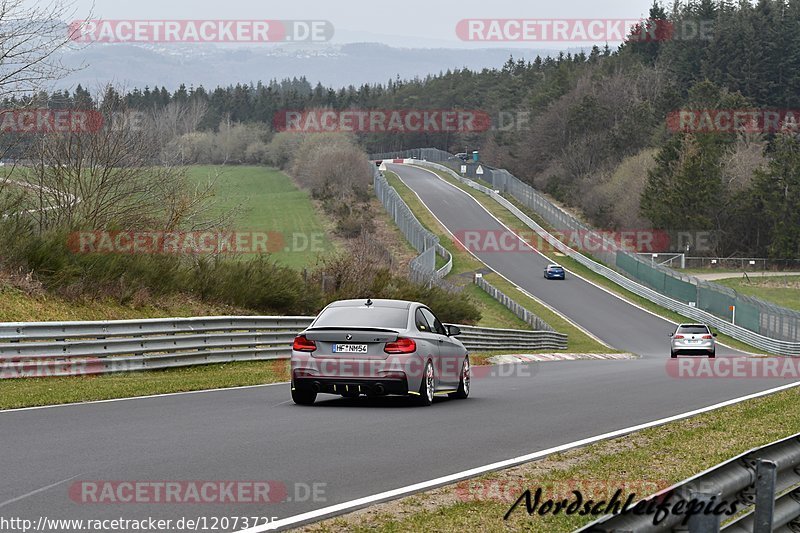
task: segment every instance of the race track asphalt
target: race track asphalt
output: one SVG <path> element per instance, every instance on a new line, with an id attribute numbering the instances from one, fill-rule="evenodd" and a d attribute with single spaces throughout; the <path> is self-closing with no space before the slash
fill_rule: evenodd
<path id="1" fill-rule="evenodd" d="M 668 371 L 667 338 L 670 324 L 570 275 L 565 282 L 543 280 L 541 271 L 546 260 L 529 253 L 485 255 L 486 263 L 616 348 L 643 355 L 639 360 L 547 362 L 477 372 L 469 400 L 438 399 L 431 408 L 417 407 L 404 398 L 349 400 L 323 396 L 311 408 L 292 405 L 286 384 L 37 409 L 0 412 L 0 517 L 64 519 L 162 518 L 166 519 L 259 516 L 286 518 L 305 512 L 681 413 L 790 383 L 787 379 L 678 378 Z M 71 499 L 69 490 L 77 481 L 192 481 L 274 480 L 286 486 L 290 500 L 267 504 L 170 504 L 80 503 L 80 498 Z M 502 229 L 472 199 L 423 170 L 406 167 L 394 169 L 449 228 Z M 315 483 L 318 498 L 303 497 Z M 734 355 L 732 351 L 722 350 L 718 357 Z"/>

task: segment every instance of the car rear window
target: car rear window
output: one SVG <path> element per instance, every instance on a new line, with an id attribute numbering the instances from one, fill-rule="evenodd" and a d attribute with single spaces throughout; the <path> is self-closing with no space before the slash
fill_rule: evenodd
<path id="1" fill-rule="evenodd" d="M 362 307 L 333 307 L 325 309 L 314 323 L 312 327 L 373 327 L 399 329 L 407 328 L 408 313 L 407 309 L 383 307 Z"/>
<path id="2" fill-rule="evenodd" d="M 678 329 L 678 333 L 701 334 L 709 333 L 707 327 L 702 325 L 689 325 L 685 326 L 680 326 Z"/>

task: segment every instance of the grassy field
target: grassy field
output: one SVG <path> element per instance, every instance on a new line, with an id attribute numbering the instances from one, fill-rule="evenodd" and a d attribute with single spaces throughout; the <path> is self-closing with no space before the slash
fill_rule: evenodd
<path id="1" fill-rule="evenodd" d="M 656 314 L 674 322 L 690 322 L 694 320 L 669 310 L 633 293 L 591 270 L 569 257 L 549 252 L 544 254 L 549 257 L 552 261 L 560 264 L 568 270 L 589 280 Z M 442 178 L 465 191 L 472 196 L 496 217 L 523 237 L 530 234 L 530 229 L 512 213 L 486 195 L 476 191 L 440 172 L 437 172 Z M 764 352 L 723 334 L 719 332 L 718 340 L 725 344 L 747 352 L 760 353 Z M 506 198 L 546 230 L 551 230 L 548 224 L 535 213 L 512 198 Z"/>
<path id="2" fill-rule="evenodd" d="M 604 345 L 577 328 L 571 323 L 557 313 L 542 305 L 517 289 L 511 282 L 494 273 L 484 277 L 495 287 L 503 292 L 531 311 L 535 309 L 535 313 L 553 327 L 557 332 L 569 332 L 567 351 L 571 353 L 618 353 L 619 351 Z"/>
<path id="3" fill-rule="evenodd" d="M 463 286 L 467 294 L 472 297 L 481 312 L 482 317 L 477 326 L 490 327 L 521 329 L 531 329 L 526 323 L 517 317 L 501 304 L 492 298 L 478 287 L 471 283 L 472 273 L 484 266 L 463 251 L 455 247 L 446 231 L 412 191 L 393 173 L 388 171 L 384 173 L 390 185 L 394 187 L 424 227 L 440 237 L 440 243 L 453 255 L 453 267 L 447 279 Z"/>
<path id="4" fill-rule="evenodd" d="M 212 305 L 183 297 L 174 297 L 157 299 L 147 298 L 142 302 L 133 302 L 129 305 L 123 305 L 114 300 L 78 300 L 62 298 L 56 295 L 44 293 L 33 294 L 0 281 L 0 322 L 35 321 L 106 320 L 193 316 L 230 315 L 245 315 L 254 313 L 233 307 Z"/>
<path id="5" fill-rule="evenodd" d="M 752 277 L 748 279 L 740 277 L 717 280 L 714 282 L 731 288 L 742 294 L 755 297 L 772 302 L 780 306 L 800 311 L 800 276 Z"/>
<path id="6" fill-rule="evenodd" d="M 453 269 L 447 279 L 453 281 L 459 281 L 465 285 L 465 290 L 479 304 L 483 317 L 479 324 L 486 327 L 529 328 L 525 323 L 471 282 L 473 272 L 487 268 L 466 251 L 455 244 L 447 231 L 409 188 L 393 173 L 385 172 L 388 181 L 398 192 L 424 226 L 440 237 L 440 242 L 453 256 Z M 529 310 L 542 318 L 558 331 L 568 334 L 568 351 L 576 353 L 586 352 L 599 353 L 609 353 L 615 351 L 600 343 L 540 303 L 523 295 L 513 287 L 501 287 L 498 283 L 496 286 L 512 297 L 524 303 Z M 490 280 L 494 285 L 496 281 L 506 283 L 498 275 L 496 280 Z"/>
<path id="7" fill-rule="evenodd" d="M 11 409 L 152 395 L 287 382 L 290 378 L 290 364 L 287 359 L 279 360 L 223 363 L 180 368 L 98 375 L 28 378 L 0 379 L 0 409 Z M 471 352 L 470 359 L 473 366 L 488 365 L 490 356 L 506 353 L 520 353 L 516 351 Z M 0 361 L 0 373 L 4 369 Z"/>
<path id="8" fill-rule="evenodd" d="M 229 225 L 235 231 L 248 231 L 277 232 L 282 236 L 282 246 L 271 255 L 277 262 L 295 268 L 313 266 L 320 255 L 324 255 L 333 251 L 333 245 L 326 235 L 322 221 L 307 192 L 299 189 L 286 174 L 273 168 L 254 166 L 191 166 L 188 170 L 188 176 L 198 184 L 213 180 L 215 192 L 215 208 L 218 212 L 235 210 L 235 214 Z"/>
<path id="9" fill-rule="evenodd" d="M 541 488 L 546 498 L 570 498 L 572 489 L 581 490 L 585 499 L 608 500 L 616 489 L 623 489 L 622 501 L 631 493 L 644 497 L 752 448 L 789 436 L 800 428 L 800 394 L 796 387 L 781 392 L 635 433 L 566 452 L 554 454 L 544 459 L 379 505 L 347 515 L 304 527 L 301 531 L 319 533 L 339 531 L 359 532 L 436 531 L 441 532 L 462 531 L 558 533 L 572 531 L 592 521 L 596 516 L 527 515 L 524 503 L 505 521 L 503 517 L 523 490 Z M 749 428 L 735 432 L 734 428 Z"/>
<path id="10" fill-rule="evenodd" d="M 240 362 L 151 371 L 88 376 L 50 377 L 0 380 L 0 409 L 8 409 L 139 396 L 262 384 L 289 381 L 288 361 L 278 361 Z"/>

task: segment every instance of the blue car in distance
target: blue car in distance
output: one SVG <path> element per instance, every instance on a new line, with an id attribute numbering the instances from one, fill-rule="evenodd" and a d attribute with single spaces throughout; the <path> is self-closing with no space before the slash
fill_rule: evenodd
<path id="1" fill-rule="evenodd" d="M 565 280 L 565 271 L 563 267 L 559 265 L 555 264 L 549 264 L 544 270 L 544 279 L 558 279 Z"/>

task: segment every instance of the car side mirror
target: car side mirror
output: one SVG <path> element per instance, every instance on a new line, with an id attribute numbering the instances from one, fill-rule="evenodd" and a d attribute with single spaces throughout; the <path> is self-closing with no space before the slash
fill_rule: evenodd
<path id="1" fill-rule="evenodd" d="M 717 333 L 712 333 L 713 338 L 714 337 L 717 337 Z"/>
<path id="2" fill-rule="evenodd" d="M 672 337 L 673 335 L 672 331 L 670 334 L 669 332 L 669 337 Z"/>
<path id="3" fill-rule="evenodd" d="M 448 336 L 456 336 L 461 334 L 461 331 L 459 327 L 454 325 L 448 325 L 447 324 L 446 329 Z"/>

